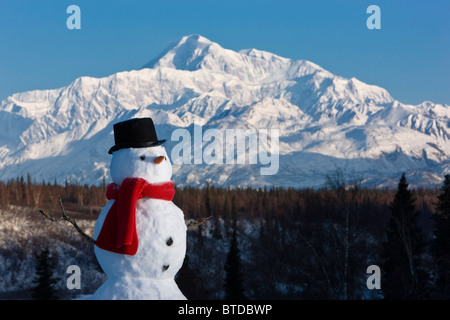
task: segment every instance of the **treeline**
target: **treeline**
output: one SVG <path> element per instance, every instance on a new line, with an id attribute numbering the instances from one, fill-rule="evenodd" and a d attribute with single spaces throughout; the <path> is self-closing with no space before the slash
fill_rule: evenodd
<path id="1" fill-rule="evenodd" d="M 256 189 L 250 188 L 224 188 L 207 185 L 207 187 L 202 189 L 193 187 L 177 188 L 173 202 L 179 206 L 188 218 L 196 219 L 211 216 L 219 216 L 229 221 L 238 211 L 240 218 L 282 218 L 296 214 L 303 215 L 313 211 L 317 212 L 328 211 L 336 204 L 330 201 L 330 196 L 337 187 L 329 181 L 323 189 L 309 189 L 279 188 L 271 186 Z M 29 175 L 6 181 L 0 181 L 0 207 L 14 205 L 59 210 L 58 197 L 61 197 L 65 205 L 77 211 L 84 213 L 98 214 L 100 209 L 107 203 L 106 195 L 107 182 L 97 185 L 80 184 L 76 182 L 65 181 L 64 185 L 57 184 L 56 180 L 52 182 L 38 182 Z M 395 190 L 387 189 L 358 188 L 358 196 L 352 199 L 353 203 L 359 206 L 365 205 L 369 211 L 378 211 L 382 207 L 384 212 L 388 203 L 393 200 Z M 420 188 L 415 191 L 417 199 L 416 204 L 419 211 L 428 216 L 435 212 L 434 202 L 440 190 Z M 349 184 L 342 175 L 337 183 Z M 429 230 L 430 226 L 425 223 L 425 227 Z"/>
<path id="2" fill-rule="evenodd" d="M 215 224 L 207 238 L 200 227 L 197 234 L 192 234 L 195 249 L 187 253 L 194 256 L 198 265 L 207 266 L 215 261 L 212 254 L 221 240 L 226 238 L 227 258 L 215 263 L 223 268 L 212 273 L 204 272 L 200 269 L 190 273 L 186 290 L 202 286 L 202 290 L 192 293 L 194 298 L 208 298 L 204 293 L 215 291 L 208 285 L 215 282 L 215 287 L 224 286 L 224 297 L 244 298 L 256 299 L 448 299 L 450 286 L 450 176 L 445 177 L 445 183 L 441 189 L 424 189 L 410 190 L 404 174 L 399 181 L 398 190 L 361 188 L 358 182 L 350 181 L 339 170 L 329 177 L 325 188 L 318 190 L 306 189 L 302 190 L 273 188 L 230 190 L 211 187 L 201 190 L 188 188 L 179 193 L 177 201 L 187 215 L 213 215 Z M 367 267 L 377 265 L 381 270 L 381 288 L 369 289 Z M 238 288 L 230 288 L 230 277 L 240 280 L 234 282 Z M 240 248 L 236 248 L 236 234 Z M 196 272 L 202 275 L 196 278 Z"/>
<path id="3" fill-rule="evenodd" d="M 397 190 L 362 188 L 358 182 L 349 180 L 338 170 L 328 178 L 323 189 L 302 189 L 266 187 L 257 189 L 228 189 L 211 186 L 201 189 L 188 187 L 176 190 L 174 201 L 184 212 L 186 219 L 213 218 L 188 233 L 188 249 L 184 264 L 176 279 L 183 293 L 190 299 L 400 299 L 448 299 L 450 295 L 450 176 L 446 176 L 442 188 L 410 190 L 404 174 L 400 179 Z M 35 183 L 30 176 L 0 183 L 0 206 L 18 205 L 59 211 L 58 196 L 62 197 L 65 206 L 94 220 L 106 202 L 106 182 L 99 186 L 81 185 L 67 182 L 62 186 L 55 183 Z M 367 286 L 367 268 L 372 264 L 381 268 L 381 288 L 370 290 Z"/>
<path id="4" fill-rule="evenodd" d="M 37 182 L 29 174 L 25 177 L 22 176 L 15 179 L 8 180 L 7 182 L 0 181 L 0 208 L 4 208 L 9 205 L 17 205 L 49 210 L 59 210 L 59 204 L 58 199 L 60 196 L 66 206 L 82 213 L 98 214 L 107 201 L 105 194 L 107 185 L 105 181 L 100 185 L 90 185 L 70 182 L 66 180 L 64 185 L 58 185 L 55 179 L 52 183 L 47 181 Z"/>

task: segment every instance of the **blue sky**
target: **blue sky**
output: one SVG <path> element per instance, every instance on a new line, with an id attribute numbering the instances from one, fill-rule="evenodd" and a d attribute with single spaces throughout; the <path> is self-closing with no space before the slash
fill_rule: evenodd
<path id="1" fill-rule="evenodd" d="M 450 0 L 423 1 L 405 0 L 339 0 L 277 1 L 257 0 L 159 1 L 145 0 L 114 1 L 96 0 L 0 0 L 0 101 L 16 92 L 38 89 L 51 89 L 65 86 L 81 75 L 103 77 L 121 71 L 140 68 L 170 44 L 189 34 L 200 34 L 226 48 L 234 50 L 253 48 L 269 51 L 288 58 L 309 60 L 337 75 L 357 78 L 366 83 L 378 85 L 388 90 L 394 98 L 405 103 L 417 104 L 426 100 L 450 105 Z M 67 7 L 74 4 L 81 8 L 81 30 L 70 30 L 66 28 Z M 374 4 L 381 8 L 381 30 L 370 30 L 366 27 L 367 7 Z"/>

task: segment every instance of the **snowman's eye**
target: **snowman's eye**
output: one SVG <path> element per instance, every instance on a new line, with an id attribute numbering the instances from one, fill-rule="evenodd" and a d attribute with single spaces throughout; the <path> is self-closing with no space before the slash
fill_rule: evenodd
<path id="1" fill-rule="evenodd" d="M 144 156 L 146 155 L 141 155 L 140 158 L 143 162 L 144 161 L 146 157 Z"/>

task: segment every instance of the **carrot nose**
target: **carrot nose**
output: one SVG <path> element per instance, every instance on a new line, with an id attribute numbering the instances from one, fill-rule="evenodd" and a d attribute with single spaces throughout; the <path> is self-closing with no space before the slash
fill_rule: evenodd
<path id="1" fill-rule="evenodd" d="M 158 156 L 158 157 L 154 159 L 154 163 L 156 164 L 160 164 L 164 159 L 165 161 L 165 156 Z"/>

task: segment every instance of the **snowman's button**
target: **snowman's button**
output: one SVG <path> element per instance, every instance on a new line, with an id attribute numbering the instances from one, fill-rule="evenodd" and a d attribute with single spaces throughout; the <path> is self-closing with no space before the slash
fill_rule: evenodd
<path id="1" fill-rule="evenodd" d="M 171 265 L 163 265 L 162 270 L 162 271 L 166 271 L 169 267 Z"/>
<path id="2" fill-rule="evenodd" d="M 171 246 L 173 244 L 173 240 L 172 237 L 168 237 L 170 238 L 166 241 L 167 246 Z"/>

